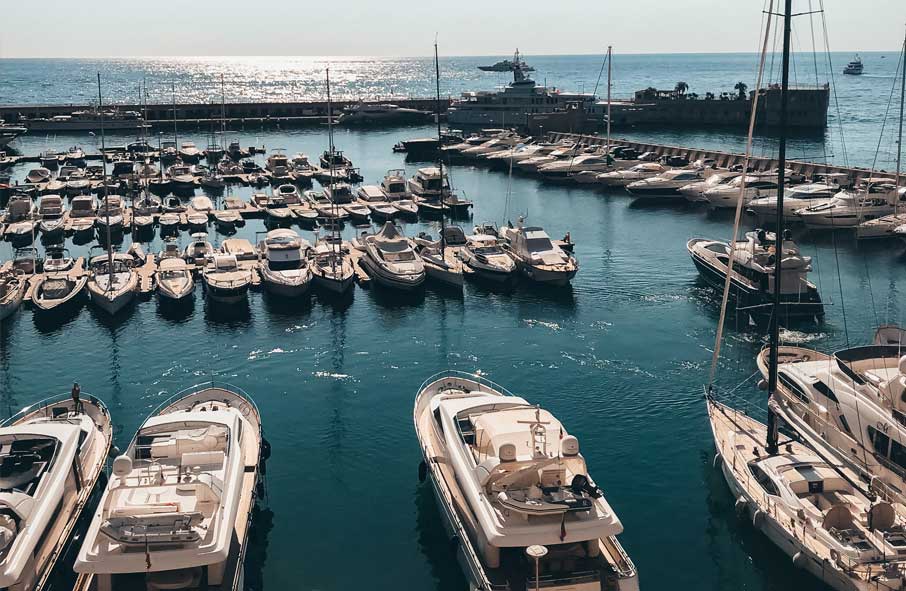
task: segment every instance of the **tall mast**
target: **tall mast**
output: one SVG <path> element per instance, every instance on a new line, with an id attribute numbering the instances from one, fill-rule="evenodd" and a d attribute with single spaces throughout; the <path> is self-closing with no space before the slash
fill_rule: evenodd
<path id="1" fill-rule="evenodd" d="M 607 100 L 607 148 L 609 153 L 611 149 L 611 93 L 612 71 L 611 63 L 612 61 L 612 46 L 608 46 L 607 60 L 608 64 Z"/>
<path id="2" fill-rule="evenodd" d="M 438 162 L 440 174 L 440 184 L 441 228 L 441 234 L 440 238 L 441 248 L 441 259 L 445 261 L 445 248 L 446 244 L 445 239 L 444 190 L 443 184 L 444 174 L 442 158 L 443 152 L 438 148 Z M 440 103 L 439 72 L 439 66 L 438 47 L 436 39 L 434 45 L 435 53 L 436 85 L 436 119 L 438 139 L 438 146 L 441 142 Z M 518 49 L 515 57 L 518 63 Z"/>
<path id="3" fill-rule="evenodd" d="M 897 147 L 896 176 L 895 202 L 899 203 L 899 192 L 901 185 L 901 171 L 902 149 L 904 114 L 904 103 L 906 103 L 906 37 L 904 39 L 901 64 L 901 98 L 899 116 L 899 126 Z"/>
<path id="4" fill-rule="evenodd" d="M 331 255 L 330 260 L 335 279 L 336 277 L 336 259 L 341 249 L 334 250 L 339 232 L 339 222 L 337 218 L 338 211 L 334 193 L 334 148 L 333 131 L 332 108 L 329 73 L 329 67 L 326 67 L 326 73 L 327 95 L 329 152 L 328 156 L 329 168 L 329 180 L 330 198 L 333 216 L 331 231 L 334 240 L 329 244 Z"/>
<path id="5" fill-rule="evenodd" d="M 221 146 L 224 150 L 226 148 L 225 141 L 225 90 L 224 77 L 221 73 L 221 89 L 222 93 L 221 108 Z"/>
<path id="6" fill-rule="evenodd" d="M 173 113 L 174 135 L 174 144 L 178 147 L 177 120 L 176 95 L 175 86 L 175 82 L 172 85 L 173 109 Z"/>
<path id="7" fill-rule="evenodd" d="M 775 395 L 777 383 L 779 336 L 779 314 L 781 299 L 781 286 L 784 222 L 784 210 L 783 206 L 786 158 L 786 129 L 788 118 L 788 102 L 792 0 L 785 0 L 780 115 L 780 133 L 778 149 L 778 180 L 775 231 L 775 256 L 773 307 L 770 319 L 770 335 L 768 393 L 769 399 Z M 776 415 L 769 407 L 766 449 L 770 455 L 776 454 L 778 447 L 778 428 Z"/>
<path id="8" fill-rule="evenodd" d="M 98 92 L 98 103 L 100 119 L 101 143 L 102 169 L 102 180 L 104 195 L 104 203 L 106 223 L 106 234 L 108 261 L 108 270 L 109 276 L 108 289 L 112 289 L 113 285 L 113 263 L 112 244 L 110 224 L 109 194 L 106 171 L 105 135 L 104 122 L 104 114 L 101 90 L 101 79 L 99 71 L 97 74 Z"/>

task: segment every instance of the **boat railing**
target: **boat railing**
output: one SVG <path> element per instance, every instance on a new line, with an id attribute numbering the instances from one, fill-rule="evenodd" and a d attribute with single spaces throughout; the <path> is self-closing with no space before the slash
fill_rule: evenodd
<path id="1" fill-rule="evenodd" d="M 55 405 L 72 400 L 70 393 L 60 393 L 46 398 L 23 408 L 3 421 L 0 426 L 8 426 L 28 415 L 44 409 L 44 418 L 54 418 L 51 409 Z M 79 400 L 91 402 L 106 411 L 106 405 L 99 399 L 89 394 L 82 392 Z"/>
<path id="2" fill-rule="evenodd" d="M 530 589 L 554 587 L 592 583 L 600 579 L 598 571 L 580 571 L 571 573 L 567 576 L 550 574 L 540 575 L 537 579 L 533 576 L 526 578 L 526 589 Z"/>
<path id="3" fill-rule="evenodd" d="M 420 386 L 417 390 L 420 392 L 433 383 L 441 380 L 446 377 L 453 378 L 465 379 L 476 383 L 483 388 L 501 393 L 508 396 L 516 396 L 504 387 L 479 374 L 471 373 L 458 370 L 447 370 L 435 374 L 427 378 Z"/>
<path id="4" fill-rule="evenodd" d="M 260 419 L 260 411 L 252 397 L 242 389 L 230 383 L 217 381 L 213 376 L 209 381 L 196 384 L 183 389 L 170 396 L 160 403 L 148 416 L 155 416 L 159 414 L 166 408 L 171 406 L 179 400 L 191 394 L 201 392 L 205 390 L 221 390 L 235 395 L 242 399 L 247 407 L 245 408 L 241 405 L 236 407 L 244 416 L 248 416 L 252 411 L 255 418 L 254 423 L 257 423 L 259 431 L 261 430 Z M 213 397 L 209 400 L 221 400 Z"/>

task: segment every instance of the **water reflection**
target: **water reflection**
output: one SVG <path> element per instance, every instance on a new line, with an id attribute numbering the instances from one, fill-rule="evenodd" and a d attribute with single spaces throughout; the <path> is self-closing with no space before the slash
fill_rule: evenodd
<path id="1" fill-rule="evenodd" d="M 416 526 L 419 549 L 428 562 L 435 585 L 434 588 L 440 591 L 461 591 L 469 586 L 460 567 L 456 540 L 450 537 L 435 499 L 432 485 L 427 481 L 416 486 L 414 497 L 416 508 Z"/>
<path id="2" fill-rule="evenodd" d="M 60 333 L 79 316 L 85 305 L 87 297 L 83 290 L 83 293 L 77 296 L 70 302 L 56 310 L 38 312 L 33 309 L 31 315 L 32 321 L 35 328 L 38 332 L 44 335 L 56 334 Z"/>
<path id="3" fill-rule="evenodd" d="M 175 302 L 169 298 L 157 296 L 157 312 L 160 317 L 174 324 L 184 324 L 191 319 L 194 313 L 195 305 L 195 300 L 198 294 L 194 293 L 189 296 L 183 298 Z"/>
<path id="4" fill-rule="evenodd" d="M 269 508 L 261 508 L 259 503 L 253 508 L 251 525 L 248 532 L 246 556 L 244 566 L 244 588 L 251 591 L 256 591 L 264 588 L 264 569 L 267 559 L 267 555 L 269 535 L 274 526 L 274 512 Z"/>
<path id="5" fill-rule="evenodd" d="M 227 329 L 233 331 L 240 331 L 247 328 L 251 325 L 251 321 L 252 313 L 249 298 L 245 298 L 239 302 L 232 304 L 212 301 L 209 297 L 204 296 L 204 317 L 207 323 L 218 328 Z"/>

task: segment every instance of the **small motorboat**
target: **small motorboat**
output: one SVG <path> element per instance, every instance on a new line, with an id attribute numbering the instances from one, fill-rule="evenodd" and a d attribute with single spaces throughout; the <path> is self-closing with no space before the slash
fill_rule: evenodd
<path id="1" fill-rule="evenodd" d="M 187 141 L 182 143 L 178 151 L 179 157 L 185 162 L 198 162 L 202 155 L 202 151 L 198 149 L 195 143 L 190 141 Z"/>
<path id="2" fill-rule="evenodd" d="M 413 218 L 417 217 L 419 209 L 417 204 L 413 201 L 409 199 L 400 199 L 389 202 L 390 204 L 398 214 L 403 217 Z"/>
<path id="3" fill-rule="evenodd" d="M 40 221 L 40 230 L 45 239 L 50 239 L 61 236 L 64 230 L 64 206 L 62 198 L 58 195 L 45 195 L 40 197 L 36 209 L 36 216 Z"/>
<path id="4" fill-rule="evenodd" d="M 0 322 L 9 317 L 18 310 L 23 300 L 28 284 L 25 274 L 18 270 L 14 269 L 8 269 L 0 272 Z"/>
<path id="5" fill-rule="evenodd" d="M 188 298 L 194 293 L 194 280 L 192 271 L 186 261 L 178 257 L 170 256 L 164 256 L 159 262 L 157 277 L 158 283 L 158 294 L 161 301 L 179 302 Z"/>
<path id="6" fill-rule="evenodd" d="M 135 292 L 138 282 L 138 274 L 132 269 L 133 259 L 131 255 L 119 253 L 106 253 L 91 257 L 89 261 L 89 274 L 87 287 L 90 298 L 100 309 L 111 315 L 115 315 L 134 299 Z"/>
<path id="7" fill-rule="evenodd" d="M 216 254 L 203 269 L 202 276 L 207 296 L 213 300 L 221 303 L 234 304 L 246 299 L 252 276 L 251 270 L 240 267 L 236 256 L 231 254 Z"/>
<path id="8" fill-rule="evenodd" d="M 33 184 L 47 183 L 51 178 L 51 171 L 44 167 L 39 167 L 29 171 L 26 177 L 26 182 Z"/>
<path id="9" fill-rule="evenodd" d="M 425 278 L 425 269 L 423 261 L 415 251 L 410 240 L 401 234 L 398 228 L 392 222 L 387 222 L 377 235 L 365 237 L 366 250 L 365 254 L 361 259 L 361 263 L 377 283 L 386 287 L 407 291 L 419 288 L 423 285 Z"/>
<path id="10" fill-rule="evenodd" d="M 460 250 L 460 257 L 463 261 L 478 277 L 500 282 L 507 281 L 515 277 L 516 269 L 516 263 L 501 246 L 496 235 L 481 233 L 466 236 L 466 245 Z"/>
<path id="11" fill-rule="evenodd" d="M 69 272 L 74 266 L 74 260 L 67 250 L 60 247 L 48 249 L 46 258 L 43 265 L 44 273 L 39 275 L 32 292 L 32 304 L 36 312 L 44 312 L 59 311 L 70 306 L 74 306 L 81 302 L 88 279 L 88 274 L 82 274 L 74 279 Z"/>
<path id="12" fill-rule="evenodd" d="M 308 290 L 312 280 L 312 275 L 308 261 L 308 253 L 312 246 L 291 229 L 278 229 L 268 232 L 265 239 L 259 247 L 263 259 L 260 266 L 260 274 L 265 288 L 272 293 L 285 297 L 297 297 L 305 294 Z"/>
<path id="13" fill-rule="evenodd" d="M 356 202 L 343 205 L 342 207 L 348 214 L 351 222 L 355 224 L 365 224 L 369 223 L 369 218 L 371 214 L 371 210 L 366 206 Z"/>
<path id="14" fill-rule="evenodd" d="M 112 233 L 122 232 L 123 228 L 123 203 L 122 198 L 118 195 L 108 195 L 99 205 L 96 216 L 96 226 L 99 233 L 103 236 L 104 232 L 108 230 Z"/>
<path id="15" fill-rule="evenodd" d="M 293 216 L 292 211 L 282 197 L 278 195 L 273 195 L 268 201 L 266 208 L 267 218 L 269 222 L 279 224 L 288 222 Z"/>
<path id="16" fill-rule="evenodd" d="M 213 212 L 213 215 L 216 227 L 221 230 L 225 230 L 229 231 L 234 229 L 236 225 L 242 221 L 242 217 L 239 211 L 227 209 L 225 210 L 217 210 Z"/>
<path id="17" fill-rule="evenodd" d="M 168 212 L 161 214 L 158 220 L 162 234 L 169 234 L 176 233 L 181 220 L 179 214 L 174 212 Z"/>
<path id="18" fill-rule="evenodd" d="M 165 213 L 181 213 L 185 212 L 187 208 L 179 198 L 173 194 L 165 198 L 162 205 L 162 211 Z"/>
<path id="19" fill-rule="evenodd" d="M 191 265 L 196 265 L 204 264 L 214 253 L 214 249 L 212 245 L 207 239 L 207 234 L 202 232 L 192 234 L 192 242 L 185 248 L 184 255 L 184 259 Z"/>

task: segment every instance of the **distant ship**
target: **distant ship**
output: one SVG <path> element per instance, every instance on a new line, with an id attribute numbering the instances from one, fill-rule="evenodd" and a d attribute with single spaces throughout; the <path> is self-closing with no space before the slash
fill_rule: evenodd
<path id="1" fill-rule="evenodd" d="M 21 135 L 25 134 L 28 130 L 26 128 L 19 126 L 5 124 L 1 118 L 0 120 L 0 148 L 4 147 Z"/>
<path id="2" fill-rule="evenodd" d="M 861 75 L 863 72 L 863 64 L 860 57 L 857 55 L 854 60 L 848 63 L 843 70 L 843 74 L 854 75 Z"/>
<path id="3" fill-rule="evenodd" d="M 528 66 L 524 61 L 520 60 L 518 49 L 517 49 L 513 60 L 502 60 L 492 65 L 478 66 L 478 69 L 487 72 L 510 72 L 518 69 L 527 72 L 534 71 L 534 68 Z"/>

